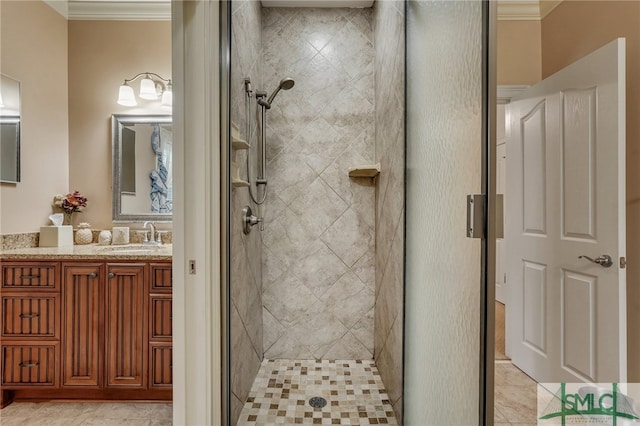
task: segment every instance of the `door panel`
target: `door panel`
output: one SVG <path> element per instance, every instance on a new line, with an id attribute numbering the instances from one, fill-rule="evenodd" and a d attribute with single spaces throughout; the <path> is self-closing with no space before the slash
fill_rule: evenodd
<path id="1" fill-rule="evenodd" d="M 466 238 L 465 195 L 483 192 L 483 53 L 483 19 L 489 2 L 475 1 L 408 1 L 407 6 L 407 85 L 406 210 L 404 423 L 408 425 L 436 424 L 443 425 L 478 424 L 480 375 L 479 369 L 482 272 L 482 241 Z"/>
<path id="2" fill-rule="evenodd" d="M 586 381 L 595 381 L 595 333 L 593 321 L 596 316 L 595 308 L 596 302 L 594 298 L 598 277 L 571 271 L 563 270 L 561 286 L 561 322 L 560 326 L 562 346 L 561 354 L 561 366 Z"/>
<path id="3" fill-rule="evenodd" d="M 625 255 L 625 122 L 624 39 L 618 39 L 588 55 L 522 93 L 509 106 L 511 136 L 507 143 L 507 158 L 519 161 L 507 161 L 507 192 L 509 196 L 506 221 L 507 267 L 510 289 L 506 312 L 506 344 L 514 363 L 539 382 L 575 382 L 579 381 L 626 382 L 626 271 L 618 266 Z M 611 256 L 613 265 L 605 268 L 579 256 L 595 258 L 605 254 Z M 542 265 L 536 273 L 521 270 L 523 262 L 527 265 Z"/>
<path id="4" fill-rule="evenodd" d="M 101 325 L 100 306 L 103 296 L 100 283 L 103 269 L 100 264 L 87 264 L 83 265 L 63 265 L 63 305 L 64 313 L 63 317 L 64 325 L 63 352 L 63 386 L 90 386 L 99 387 L 101 378 L 100 369 L 103 358 L 100 349 L 100 331 Z"/>
<path id="5" fill-rule="evenodd" d="M 546 139 L 545 102 L 543 101 L 534 106 L 522 119 L 520 124 L 522 135 L 522 150 L 523 186 L 522 190 L 523 198 L 523 232 L 530 234 L 546 235 L 546 175 L 545 171 L 546 165 Z"/>
<path id="6" fill-rule="evenodd" d="M 563 160 L 560 175 L 562 182 L 562 232 L 564 237 L 585 240 L 596 240 L 596 203 L 595 127 L 597 122 L 596 111 L 596 88 L 590 88 L 585 90 L 568 90 L 563 92 L 563 113 L 561 133 L 562 155 Z"/>
<path id="7" fill-rule="evenodd" d="M 146 387 L 146 369 L 145 360 L 146 348 L 145 329 L 147 322 L 145 312 L 144 265 L 107 265 L 106 301 L 106 308 L 107 382 L 106 387 Z"/>
<path id="8" fill-rule="evenodd" d="M 546 278 L 547 274 L 547 269 L 546 265 L 527 261 L 523 261 L 524 278 L 523 283 L 525 299 L 528 301 L 523 306 L 524 324 L 523 339 L 526 344 L 544 356 L 546 352 L 546 304 L 547 282 Z"/>

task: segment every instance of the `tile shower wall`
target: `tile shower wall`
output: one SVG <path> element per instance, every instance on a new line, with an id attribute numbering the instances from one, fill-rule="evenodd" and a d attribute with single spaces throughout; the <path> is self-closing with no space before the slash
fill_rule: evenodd
<path id="1" fill-rule="evenodd" d="M 265 231 L 263 235 L 263 295 L 264 349 L 266 358 L 315 359 L 371 359 L 373 355 L 373 326 L 375 279 L 375 189 L 371 179 L 350 179 L 347 172 L 350 166 L 370 164 L 374 158 L 374 53 L 371 9 L 265 8 L 262 17 L 262 32 L 264 89 L 271 92 L 282 78 L 291 77 L 297 82 L 291 90 L 280 92 L 267 116 L 269 195 L 265 212 Z"/>
<path id="2" fill-rule="evenodd" d="M 231 224 L 232 228 L 231 241 L 231 367 L 231 416 L 232 424 L 236 423 L 262 361 L 263 357 L 262 290 L 262 266 L 261 262 L 262 238 L 261 233 L 256 229 L 248 235 L 243 235 L 241 209 L 249 204 L 255 212 L 255 206 L 250 203 L 249 194 L 247 188 L 237 188 L 232 190 L 231 204 Z M 245 109 L 244 77 L 251 78 L 254 88 L 262 85 L 260 56 L 261 46 L 261 6 L 258 0 L 232 2 L 232 19 L 231 112 L 231 120 L 239 126 L 241 136 L 252 144 L 252 177 L 256 176 L 257 167 L 256 142 L 259 125 L 256 119 L 257 109 L 253 100 L 251 129 L 247 131 L 247 115 Z M 237 151 L 234 158 L 241 166 L 241 176 L 246 180 L 245 151 Z"/>
<path id="3" fill-rule="evenodd" d="M 381 169 L 376 188 L 376 254 L 375 258 L 376 272 L 375 335 L 374 339 L 376 363 L 397 416 L 401 424 L 402 414 L 403 342 L 403 284 L 404 246 L 404 152 L 404 5 L 402 1 L 377 0 L 373 12 L 374 39 L 376 48 L 375 75 L 376 107 L 376 130 L 375 141 L 376 161 L 380 162 Z"/>

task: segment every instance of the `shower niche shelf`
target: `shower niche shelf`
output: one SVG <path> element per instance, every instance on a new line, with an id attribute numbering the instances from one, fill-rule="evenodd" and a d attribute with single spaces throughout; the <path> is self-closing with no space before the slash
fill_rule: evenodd
<path id="1" fill-rule="evenodd" d="M 234 161 L 232 161 L 231 164 L 231 179 L 232 187 L 248 187 L 250 183 L 240 178 L 239 168 L 238 164 Z"/>
<path id="2" fill-rule="evenodd" d="M 249 143 L 242 139 L 240 139 L 232 135 L 232 148 L 236 150 L 245 150 L 250 148 L 250 147 Z"/>
<path id="3" fill-rule="evenodd" d="M 249 143 L 240 137 L 239 126 L 235 123 L 231 121 L 231 133 L 232 145 L 232 149 L 239 150 L 249 149 L 250 147 Z"/>
<path id="4" fill-rule="evenodd" d="M 247 187 L 249 186 L 249 182 L 243 180 L 237 179 L 232 179 L 232 187 Z"/>
<path id="5" fill-rule="evenodd" d="M 354 178 L 375 178 L 380 172 L 380 163 L 372 165 L 363 165 L 352 167 L 350 167 L 348 173 L 349 177 Z"/>

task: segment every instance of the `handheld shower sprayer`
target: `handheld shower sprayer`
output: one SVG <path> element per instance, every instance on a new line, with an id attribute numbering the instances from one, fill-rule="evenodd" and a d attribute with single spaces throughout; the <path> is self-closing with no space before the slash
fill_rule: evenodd
<path id="1" fill-rule="evenodd" d="M 258 205 L 263 204 L 266 199 L 267 194 L 266 141 L 266 111 L 270 109 L 273 101 L 280 90 L 289 90 L 295 85 L 295 81 L 291 78 L 283 78 L 277 87 L 267 99 L 267 92 L 256 90 L 255 95 L 257 103 L 261 106 L 261 136 L 260 140 L 261 168 L 261 175 L 255 179 L 256 187 L 263 186 L 263 196 L 258 198 L 254 196 L 251 186 L 249 186 L 249 193 L 252 201 Z M 250 116 L 249 100 L 252 92 L 249 79 L 245 79 L 245 90 L 247 94 L 247 117 Z M 250 174 L 251 167 L 250 163 L 251 149 L 246 156 L 248 180 L 251 181 Z M 249 136 L 250 130 L 248 127 L 247 133 Z M 247 119 L 247 124 L 251 121 Z M 260 228 L 263 229 L 263 223 Z"/>
<path id="2" fill-rule="evenodd" d="M 285 78 L 280 81 L 278 86 L 272 93 L 266 101 L 264 99 L 267 93 L 263 92 L 258 93 L 259 97 L 257 103 L 267 109 L 270 109 L 273 101 L 276 96 L 280 90 L 290 90 L 295 85 L 295 81 L 290 78 Z"/>

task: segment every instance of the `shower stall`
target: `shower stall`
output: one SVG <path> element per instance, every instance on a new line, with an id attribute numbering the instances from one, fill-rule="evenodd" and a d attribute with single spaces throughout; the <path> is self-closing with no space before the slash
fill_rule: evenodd
<path id="1" fill-rule="evenodd" d="M 374 417 L 375 407 L 385 406 L 381 417 L 393 424 L 400 420 L 402 401 L 402 340 L 404 193 L 404 3 L 380 0 L 371 8 L 337 8 L 265 7 L 268 2 L 252 1 L 231 2 L 230 95 L 231 156 L 230 313 L 230 423 L 264 421 L 254 401 L 273 389 L 259 389 L 259 383 L 278 385 L 297 408 L 298 416 L 321 414 L 323 404 L 343 404 L 357 394 L 353 415 L 358 417 L 358 408 Z M 349 169 L 374 169 L 374 177 L 351 177 Z M 280 393 L 270 401 L 283 413 L 288 409 Z"/>
<path id="2" fill-rule="evenodd" d="M 486 416 L 483 389 L 490 387 L 492 372 L 483 370 L 490 341 L 483 329 L 491 315 L 480 307 L 493 296 L 486 286 L 491 256 L 486 241 L 466 239 L 466 194 L 490 192 L 491 177 L 486 175 L 489 162 L 486 53 L 489 2 L 478 0 L 455 2 L 437 0 L 357 2 L 360 7 L 309 8 L 296 1 L 274 0 L 248 0 L 227 2 L 228 44 L 228 103 L 229 147 L 228 230 L 229 252 L 227 300 L 227 376 L 226 419 L 230 425 L 318 423 L 347 424 L 403 424 L 471 424 Z"/>

